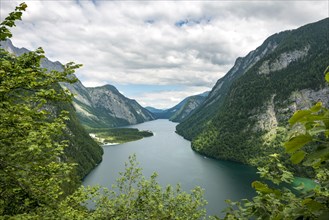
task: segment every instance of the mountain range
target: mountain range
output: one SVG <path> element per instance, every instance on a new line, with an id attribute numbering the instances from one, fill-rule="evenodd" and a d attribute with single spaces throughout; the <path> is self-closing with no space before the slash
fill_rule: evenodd
<path id="1" fill-rule="evenodd" d="M 168 109 L 158 109 L 151 107 L 146 107 L 146 109 L 153 113 L 157 119 L 168 119 L 174 122 L 180 122 L 187 118 L 190 115 L 203 103 L 207 96 L 208 96 L 209 92 L 204 92 L 204 93 L 192 96 L 190 96 L 184 99 L 176 105 Z"/>

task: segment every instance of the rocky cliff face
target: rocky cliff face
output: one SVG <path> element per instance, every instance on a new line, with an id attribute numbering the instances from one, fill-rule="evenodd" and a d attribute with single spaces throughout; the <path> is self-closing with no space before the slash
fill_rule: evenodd
<path id="1" fill-rule="evenodd" d="M 238 58 L 232 68 L 223 78 L 218 81 L 205 101 L 193 114 L 177 126 L 177 132 L 192 141 L 192 147 L 197 151 L 208 156 L 253 164 L 259 159 L 277 150 L 282 150 L 281 144 L 287 129 L 287 121 L 296 110 L 310 107 L 318 101 L 328 104 L 328 88 L 325 84 L 323 72 L 328 65 L 329 43 L 327 39 L 329 19 L 325 19 L 318 22 L 304 26 L 295 30 L 287 31 L 271 36 L 259 47 L 243 58 Z"/>
<path id="2" fill-rule="evenodd" d="M 89 95 L 89 99 L 84 98 L 79 101 L 75 103 L 76 108 L 82 109 L 81 113 L 81 117 L 87 118 L 91 116 L 93 121 L 98 121 L 100 125 L 107 127 L 126 125 L 141 123 L 147 121 L 153 120 L 156 118 L 150 112 L 141 106 L 134 100 L 127 98 L 120 93 L 114 86 L 108 85 L 103 86 L 91 88 L 86 88 Z M 80 114 L 80 110 L 77 112 Z M 95 124 L 97 128 L 97 124 L 95 123 Z"/>
<path id="3" fill-rule="evenodd" d="M 17 56 L 19 56 L 23 54 L 24 53 L 26 53 L 30 51 L 25 48 L 18 48 L 13 45 L 11 41 L 12 40 L 8 40 L 4 41 L 1 41 L 1 45 L 0 48 L 2 48 L 10 53 L 15 54 Z"/>
<path id="4" fill-rule="evenodd" d="M 285 52 L 283 53 L 278 57 L 274 60 L 270 62 L 270 60 L 267 60 L 263 61 L 263 62 L 259 68 L 259 74 L 267 74 L 287 68 L 290 63 L 295 62 L 307 56 L 308 51 L 310 48 L 309 44 L 308 46 L 307 44 L 304 48 L 297 50 Z"/>
<path id="5" fill-rule="evenodd" d="M 80 81 L 73 84 L 61 84 L 62 87 L 68 89 L 74 96 L 73 104 L 80 120 L 84 126 L 97 128 L 104 127 L 114 127 L 135 124 L 156 119 L 150 112 L 141 106 L 134 100 L 124 97 L 114 86 L 108 85 L 99 87 L 89 88 L 84 87 Z"/>

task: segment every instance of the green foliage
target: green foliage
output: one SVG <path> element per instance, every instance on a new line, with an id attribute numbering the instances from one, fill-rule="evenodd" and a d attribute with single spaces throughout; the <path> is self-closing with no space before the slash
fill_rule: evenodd
<path id="1" fill-rule="evenodd" d="M 56 208 L 46 206 L 34 213 L 18 215 L 17 218 L 24 219 L 60 219 L 64 220 L 79 219 L 88 219 L 92 220 L 107 219 L 119 220 L 124 219 L 152 219 L 156 220 L 161 219 L 179 219 L 183 220 L 188 219 L 204 219 L 206 214 L 204 207 L 206 203 L 202 196 L 203 192 L 198 186 L 189 193 L 183 192 L 178 184 L 175 188 L 169 186 L 162 188 L 156 181 L 157 174 L 154 173 L 149 179 L 145 179 L 142 175 L 141 170 L 136 162 L 134 155 L 129 158 L 129 165 L 127 162 L 125 170 L 120 176 L 112 191 L 106 188 L 94 187 L 81 187 L 58 204 Z M 90 210 L 86 207 L 88 203 L 93 203 L 95 208 Z"/>
<path id="2" fill-rule="evenodd" d="M 0 23 L 0 41 L 3 41 L 7 39 L 12 37 L 12 34 L 8 28 L 15 26 L 15 21 L 17 20 L 21 20 L 22 15 L 22 11 L 26 11 L 24 10 L 28 7 L 27 6 L 25 3 L 21 3 L 20 5 L 15 8 L 15 11 L 10 13 L 3 22 Z"/>
<path id="3" fill-rule="evenodd" d="M 65 154 L 60 157 L 64 160 L 77 163 L 77 174 L 81 179 L 88 173 L 101 161 L 103 150 L 89 136 L 80 124 L 76 117 L 74 108 L 70 102 L 70 98 L 66 100 L 60 98 L 64 92 L 59 85 L 58 82 L 69 80 L 68 82 L 75 82 L 75 76 L 70 74 L 79 66 L 72 63 L 66 64 L 67 79 L 60 79 L 66 76 L 57 73 L 57 71 L 41 70 L 40 65 L 43 61 L 44 53 L 40 47 L 36 52 L 32 52 L 21 57 L 20 58 L 20 63 L 15 63 L 16 67 L 13 67 L 15 60 L 14 56 L 7 54 L 2 56 L 1 66 L 3 67 L 0 73 L 1 77 L 6 80 L 2 80 L 2 89 L 13 90 L 17 89 L 18 93 L 23 96 L 29 96 L 36 91 L 40 97 L 42 96 L 46 99 L 41 102 L 38 100 L 31 100 L 35 105 L 40 104 L 40 106 L 35 106 L 36 109 L 40 107 L 47 111 L 49 113 L 47 117 L 56 115 L 63 111 L 67 113 L 67 118 L 70 120 L 65 120 L 66 127 L 65 130 L 58 140 L 60 139 L 69 141 L 67 146 L 64 150 Z M 20 20 L 22 11 L 26 9 L 27 5 L 23 2 L 20 6 L 16 7 L 16 10 L 9 15 L 1 24 L 1 30 L 4 31 L 1 40 L 5 40 L 11 36 L 9 28 L 15 25 L 14 22 L 16 18 Z M 50 94 L 56 95 L 58 100 L 51 100 L 47 98 L 52 95 Z M 25 89 L 19 87 L 29 83 L 32 85 L 27 85 Z M 42 73 L 35 73 L 39 67 Z M 19 69 L 18 65 L 22 65 L 23 69 Z M 42 108 L 43 102 L 48 102 Z M 18 71 L 15 73 L 10 73 L 10 71 Z M 46 76 L 48 75 L 52 75 L 52 77 Z M 37 81 L 38 85 L 35 84 Z"/>
<path id="4" fill-rule="evenodd" d="M 297 164 L 302 161 L 307 154 L 307 159 L 303 162 L 309 166 L 318 167 L 323 163 L 329 159 L 329 148 L 327 139 L 329 136 L 329 110 L 322 106 L 322 102 L 318 102 L 309 110 L 305 110 L 297 111 L 292 117 L 289 121 L 291 126 L 293 126 L 292 134 L 290 135 L 290 139 L 284 145 L 288 153 L 291 154 L 291 158 L 292 162 Z M 312 152 L 307 152 L 303 147 L 310 142 L 314 142 L 318 144 L 312 150 Z"/>
<path id="5" fill-rule="evenodd" d="M 61 162 L 64 148 L 67 146 L 67 142 L 61 140 L 63 131 L 66 127 L 65 122 L 68 118 L 68 111 L 56 112 L 52 103 L 71 101 L 71 96 L 65 91 L 55 89 L 58 82 L 72 82 L 76 80 L 70 76 L 79 65 L 72 63 L 65 65 L 63 72 L 51 71 L 50 73 L 40 67 L 40 62 L 44 55 L 44 51 L 40 48 L 35 51 L 16 57 L 1 49 L 0 54 L 0 156 L 0 215 L 13 215 L 32 211 L 44 206 L 55 207 L 60 199 L 65 195 L 64 187 L 73 186 L 74 182 L 74 164 Z M 14 21 L 21 18 L 21 12 L 27 6 L 23 3 L 1 23 L 1 41 L 11 36 L 10 31 L 6 28 L 14 26 Z"/>
<path id="6" fill-rule="evenodd" d="M 137 167 L 135 156 L 129 157 L 129 164 L 126 164 L 126 169 L 117 182 L 115 191 L 107 191 L 96 200 L 97 206 L 91 215 L 96 219 L 201 219 L 205 217 L 205 210 L 203 207 L 206 203 L 202 196 L 202 190 L 198 187 L 192 190 L 190 194 L 182 191 L 179 185 L 174 188 L 170 186 L 168 186 L 163 189 L 156 181 L 156 174 L 152 175 L 149 180 L 142 178 L 141 169 Z"/>
<path id="7" fill-rule="evenodd" d="M 225 219 L 317 219 L 328 219 L 329 215 L 329 174 L 328 170 L 329 166 L 329 155 L 328 151 L 329 145 L 329 116 L 328 109 L 324 108 L 320 102 L 307 110 L 297 111 L 289 120 L 291 128 L 290 137 L 288 141 L 284 143 L 286 152 L 290 155 L 291 162 L 303 167 L 312 167 L 316 173 L 317 185 L 313 188 L 303 192 L 303 186 L 296 187 L 297 193 L 286 188 L 270 187 L 266 184 L 258 181 L 253 182 L 252 186 L 256 191 L 258 195 L 251 200 L 253 201 L 245 200 L 238 202 L 232 202 L 228 200 L 229 207 L 226 210 L 226 215 Z M 261 176 L 276 184 L 287 183 L 291 183 L 293 179 L 292 173 L 288 171 L 279 158 L 280 154 L 275 154 L 270 157 L 268 165 L 259 169 Z M 327 68 L 325 74 L 327 77 L 329 73 L 329 68 Z M 326 77 L 327 82 L 329 81 Z"/>

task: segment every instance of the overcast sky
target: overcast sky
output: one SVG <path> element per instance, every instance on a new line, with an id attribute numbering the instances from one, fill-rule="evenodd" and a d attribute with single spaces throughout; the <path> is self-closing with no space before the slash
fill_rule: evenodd
<path id="1" fill-rule="evenodd" d="M 211 89 L 218 79 L 224 75 L 233 65 L 237 57 L 242 57 L 261 44 L 268 37 L 273 34 L 284 30 L 297 28 L 303 25 L 323 19 L 329 16 L 329 0 L 293 1 L 226 1 L 131 1 L 63 0 L 51 1 L 25 0 L 28 6 L 27 10 L 23 15 L 23 21 L 17 23 L 17 27 L 12 30 L 14 36 L 12 40 L 15 46 L 33 50 L 40 46 L 46 51 L 46 55 L 50 60 L 65 63 L 71 61 L 85 65 L 75 73 L 85 86 L 90 87 L 111 84 L 117 87 L 125 96 L 135 99 L 143 106 L 151 106 L 159 108 L 169 108 L 188 96 L 204 92 Z M 0 0 L 1 21 L 22 1 Z"/>

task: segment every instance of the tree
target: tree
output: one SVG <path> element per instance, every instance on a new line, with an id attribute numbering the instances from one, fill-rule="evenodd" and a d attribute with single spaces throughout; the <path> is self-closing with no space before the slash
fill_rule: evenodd
<path id="1" fill-rule="evenodd" d="M 45 57 L 43 49 L 39 47 L 36 51 L 27 53 L 17 57 L 1 49 L 0 54 L 0 176 L 0 215 L 13 215 L 32 211 L 43 206 L 55 207 L 58 201 L 64 194 L 64 185 L 70 182 L 70 176 L 74 168 L 73 164 L 69 164 L 61 161 L 63 150 L 67 144 L 61 140 L 62 133 L 65 128 L 66 112 L 58 112 L 52 103 L 70 101 L 71 95 L 59 88 L 58 82 L 72 82 L 76 80 L 70 75 L 80 66 L 73 63 L 66 64 L 62 72 L 53 71 L 48 72 L 40 67 L 41 59 Z M 15 26 L 15 21 L 21 19 L 22 13 L 26 8 L 26 4 L 22 2 L 0 25 L 0 40 L 3 41 L 13 36 L 8 28 Z"/>
<path id="2" fill-rule="evenodd" d="M 328 219 L 329 215 L 329 166 L 328 162 L 329 156 L 329 110 L 323 106 L 321 102 L 319 102 L 309 109 L 296 111 L 289 121 L 291 128 L 288 141 L 284 143 L 285 150 L 290 156 L 291 163 L 302 166 L 314 168 L 315 176 L 317 183 L 316 187 L 305 192 L 301 191 L 304 187 L 302 186 L 296 188 L 297 192 L 282 186 L 278 187 L 269 187 L 266 183 L 258 181 L 253 182 L 252 185 L 255 189 L 258 195 L 253 198 L 252 201 L 244 200 L 237 202 L 227 201 L 230 206 L 225 210 L 226 214 L 225 219 L 317 219 Z M 289 172 L 282 162 L 279 154 L 271 154 L 269 160 L 269 164 L 264 167 L 258 168 L 260 175 L 278 186 L 283 183 L 290 184 L 293 180 L 293 174 Z M 325 72 L 325 79 L 329 83 L 329 66 Z"/>
<path id="3" fill-rule="evenodd" d="M 201 188 L 197 187 L 189 193 L 183 192 L 178 184 L 175 188 L 169 185 L 163 189 L 156 181 L 157 174 L 155 173 L 148 179 L 142 176 L 141 170 L 138 166 L 135 155 L 129 157 L 129 163 L 126 163 L 126 168 L 124 172 L 120 173 L 120 177 L 112 190 L 106 188 L 88 187 L 82 187 L 60 204 L 59 209 L 52 213 L 51 216 L 62 219 L 109 219 L 113 220 L 132 219 L 152 219 L 157 220 L 164 219 L 179 219 L 183 220 L 187 219 L 196 220 L 205 218 L 206 212 L 204 208 L 206 202 L 203 198 L 203 193 Z M 95 205 L 94 210 L 90 211 L 85 208 L 88 201 L 93 201 Z"/>

